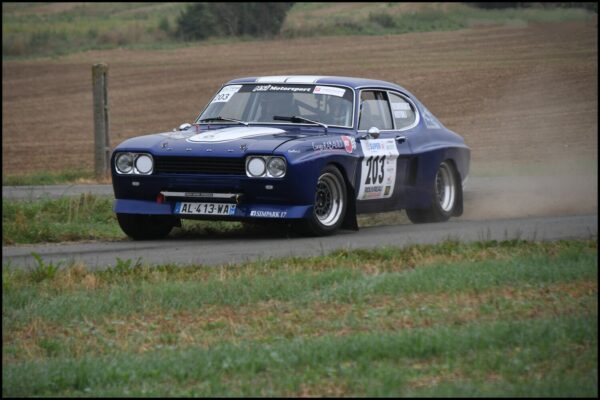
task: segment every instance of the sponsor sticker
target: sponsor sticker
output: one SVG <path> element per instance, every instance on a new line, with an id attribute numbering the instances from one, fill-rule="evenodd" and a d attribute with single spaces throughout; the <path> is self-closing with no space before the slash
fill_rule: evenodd
<path id="1" fill-rule="evenodd" d="M 253 92 L 257 92 L 268 91 L 271 86 L 272 85 L 258 85 L 254 87 Z"/>
<path id="2" fill-rule="evenodd" d="M 314 94 L 331 95 L 339 97 L 343 97 L 345 93 L 346 90 L 342 88 L 333 87 L 327 86 L 315 86 L 314 90 L 313 91 Z"/>
<path id="3" fill-rule="evenodd" d="M 369 152 L 374 153 L 378 153 L 383 151 L 384 149 L 384 145 L 383 143 L 372 140 L 368 140 L 364 142 L 368 142 L 366 147 Z"/>
<path id="4" fill-rule="evenodd" d="M 351 154 L 356 148 L 356 142 L 354 137 L 346 136 L 341 136 L 342 141 L 343 141 L 346 152 Z"/>
<path id="5" fill-rule="evenodd" d="M 339 139 L 333 139 L 335 140 L 331 140 L 320 142 L 312 142 L 312 146 L 314 151 L 335 150 L 340 150 L 345 149 L 345 145 L 343 140 Z"/>
<path id="6" fill-rule="evenodd" d="M 287 211 L 269 210 L 251 210 L 250 212 L 250 216 L 253 217 L 274 218 L 285 218 L 287 214 Z"/>
<path id="7" fill-rule="evenodd" d="M 288 86 L 268 85 L 256 85 L 252 91 L 255 92 L 289 92 L 296 93 L 294 92 L 303 93 L 311 93 L 311 87 Z"/>
<path id="8" fill-rule="evenodd" d="M 394 113 L 394 117 L 400 119 L 404 119 L 409 118 L 409 115 L 407 111 L 395 110 Z"/>
<path id="9" fill-rule="evenodd" d="M 441 126 L 433 116 L 428 109 L 424 108 L 423 117 L 424 120 L 427 127 L 427 128 L 432 129 L 441 129 Z"/>
<path id="10" fill-rule="evenodd" d="M 411 108 L 410 104 L 403 102 L 397 103 L 391 102 L 392 110 L 401 110 L 410 111 L 411 109 Z"/>
<path id="11" fill-rule="evenodd" d="M 314 151 L 337 150 L 344 150 L 348 153 L 352 153 L 356 148 L 356 141 L 354 137 L 343 135 L 338 139 L 334 139 L 326 141 L 320 142 L 312 142 L 312 147 Z"/>
<path id="12" fill-rule="evenodd" d="M 212 102 L 212 103 L 221 102 L 228 102 L 234 94 L 238 92 L 241 89 L 242 85 L 230 85 L 225 87 L 215 96 L 215 97 Z"/>

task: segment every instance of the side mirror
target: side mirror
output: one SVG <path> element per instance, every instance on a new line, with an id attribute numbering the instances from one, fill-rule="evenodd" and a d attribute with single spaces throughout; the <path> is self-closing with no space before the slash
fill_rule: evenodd
<path id="1" fill-rule="evenodd" d="M 371 127 L 367 132 L 367 133 L 362 135 L 357 138 L 358 140 L 362 140 L 377 139 L 380 135 L 380 130 L 376 127 Z"/>
<path id="2" fill-rule="evenodd" d="M 368 131 L 368 133 L 372 138 L 377 139 L 380 135 L 380 131 L 379 129 L 375 127 L 371 127 Z"/>
<path id="3" fill-rule="evenodd" d="M 192 125 L 188 123 L 183 123 L 185 124 L 181 124 L 178 129 L 180 131 L 186 130 L 192 127 Z"/>

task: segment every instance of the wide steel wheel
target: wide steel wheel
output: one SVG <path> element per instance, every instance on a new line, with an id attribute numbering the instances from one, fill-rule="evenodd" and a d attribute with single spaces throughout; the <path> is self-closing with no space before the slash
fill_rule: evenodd
<path id="1" fill-rule="evenodd" d="M 313 211 L 311 216 L 306 222 L 306 226 L 309 234 L 320 236 L 330 234 L 334 232 L 342 225 L 345 215 L 347 207 L 347 194 L 346 185 L 343 177 L 339 170 L 333 166 L 328 166 L 321 171 L 317 181 Z"/>
<path id="2" fill-rule="evenodd" d="M 439 222 L 443 222 L 448 220 L 452 214 L 456 205 L 457 197 L 457 183 L 456 174 L 453 165 L 448 161 L 444 161 L 440 165 L 436 173 L 432 194 L 431 205 L 429 209 L 406 209 L 409 219 L 414 223 Z"/>
<path id="3" fill-rule="evenodd" d="M 454 207 L 456 195 L 456 184 L 454 174 L 451 166 L 450 166 L 444 161 L 440 166 L 437 172 L 435 182 L 435 192 L 439 208 L 446 213 L 451 213 Z"/>

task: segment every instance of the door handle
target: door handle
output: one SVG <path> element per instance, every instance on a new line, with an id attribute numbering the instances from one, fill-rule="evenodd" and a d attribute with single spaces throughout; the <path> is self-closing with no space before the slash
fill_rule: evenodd
<path id="1" fill-rule="evenodd" d="M 396 136 L 395 140 L 401 144 L 407 141 L 407 137 L 405 136 Z"/>

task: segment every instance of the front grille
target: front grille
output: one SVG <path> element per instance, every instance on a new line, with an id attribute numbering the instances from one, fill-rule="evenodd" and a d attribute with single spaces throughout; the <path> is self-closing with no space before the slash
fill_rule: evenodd
<path id="1" fill-rule="evenodd" d="M 241 175 L 245 175 L 245 160 L 243 157 L 237 158 L 211 157 L 192 157 L 170 156 L 158 156 L 153 158 L 155 162 L 154 169 L 155 173 L 188 174 L 192 173 L 211 174 Z"/>

